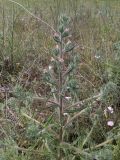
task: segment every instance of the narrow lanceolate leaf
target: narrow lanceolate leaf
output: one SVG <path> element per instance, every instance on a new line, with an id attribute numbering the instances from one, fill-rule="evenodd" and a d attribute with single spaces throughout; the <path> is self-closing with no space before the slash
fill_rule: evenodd
<path id="1" fill-rule="evenodd" d="M 70 42 L 72 41 L 68 41 L 68 42 L 65 46 L 65 52 L 69 52 L 73 50 L 75 46 L 75 45 Z"/>
<path id="2" fill-rule="evenodd" d="M 55 41 L 60 43 L 61 42 L 59 37 L 53 37 L 53 38 Z"/>
<path id="3" fill-rule="evenodd" d="M 61 145 L 62 148 L 69 149 L 75 152 L 75 154 L 78 154 L 83 155 L 89 157 L 91 157 L 91 155 L 85 151 L 80 149 L 81 148 L 78 148 L 74 146 L 71 144 L 64 142 L 62 142 Z"/>
<path id="4" fill-rule="evenodd" d="M 69 127 L 70 122 L 71 123 L 77 118 L 81 115 L 88 111 L 88 110 L 92 108 L 86 108 L 80 111 L 80 112 L 76 114 L 71 118 L 69 120 L 65 125 L 64 127 L 65 129 L 68 125 Z"/>
<path id="5" fill-rule="evenodd" d="M 64 31 L 64 25 L 62 23 L 59 27 L 59 32 L 62 34 Z"/>
<path id="6" fill-rule="evenodd" d="M 69 36 L 69 29 L 67 27 L 62 34 L 62 38 Z"/>

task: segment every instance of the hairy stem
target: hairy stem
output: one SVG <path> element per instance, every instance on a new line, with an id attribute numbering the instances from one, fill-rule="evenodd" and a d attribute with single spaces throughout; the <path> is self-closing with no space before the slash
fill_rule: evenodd
<path id="1" fill-rule="evenodd" d="M 63 141 L 63 137 L 62 139 L 63 135 L 63 100 L 62 93 L 63 81 L 63 77 L 62 73 L 63 69 L 63 65 L 61 61 L 60 64 L 59 68 L 60 66 L 59 73 L 59 97 L 60 111 L 60 118 L 59 116 L 60 120 L 60 129 L 59 133 L 60 143 Z M 63 58 L 62 47 L 63 43 L 62 45 L 62 37 L 61 37 L 60 52 L 60 58 L 62 59 Z M 62 160 L 62 151 L 60 148 L 59 159 L 60 160 Z"/>

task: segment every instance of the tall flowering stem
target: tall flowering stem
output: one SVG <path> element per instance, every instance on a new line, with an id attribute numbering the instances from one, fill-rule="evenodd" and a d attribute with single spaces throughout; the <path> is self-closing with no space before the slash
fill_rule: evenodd
<path id="1" fill-rule="evenodd" d="M 59 96 L 59 106 L 60 104 L 59 108 L 60 112 L 58 113 L 60 113 L 59 117 L 60 125 L 59 137 L 60 143 L 63 141 L 63 137 L 62 139 L 63 135 L 63 100 L 62 93 L 63 79 L 63 74 L 62 76 L 63 72 L 62 74 L 63 70 L 63 64 L 60 60 L 59 62 L 59 92 L 58 90 Z M 63 44 L 62 35 L 60 35 L 61 42 L 60 43 L 60 59 L 63 59 L 63 50 L 62 52 L 63 49 L 63 45 L 62 47 Z M 62 151 L 60 148 L 59 159 L 60 160 L 62 159 Z"/>
<path id="2" fill-rule="evenodd" d="M 60 60 L 59 64 L 60 62 L 59 69 L 59 97 L 60 111 L 60 125 L 61 123 L 60 130 L 60 142 L 62 142 L 63 128 L 63 103 L 62 90 L 63 86 L 62 88 L 63 84 L 63 74 L 62 76 L 63 72 L 63 64 Z M 63 46 L 62 35 L 60 35 L 61 42 L 60 45 L 60 59 L 63 59 Z"/>
<path id="3" fill-rule="evenodd" d="M 58 107 L 57 109 L 59 116 L 59 144 L 60 144 L 63 142 L 64 134 L 65 116 L 64 118 L 64 106 L 66 106 L 64 100 L 67 94 L 68 97 L 70 95 L 69 91 L 67 91 L 67 87 L 69 79 L 67 76 L 69 77 L 69 75 L 73 69 L 74 67 L 73 62 L 74 64 L 74 59 L 73 59 L 71 64 L 68 64 L 65 58 L 66 56 L 68 59 L 72 56 L 72 52 L 74 48 L 74 46 L 70 40 L 69 39 L 69 30 L 68 26 L 69 22 L 69 18 L 63 16 L 63 17 L 60 18 L 59 28 L 58 29 L 58 33 L 55 32 L 53 36 L 53 40 L 54 39 L 56 43 L 56 47 L 53 50 L 53 56 L 51 59 L 51 64 L 49 67 L 49 71 L 47 72 L 45 72 L 47 82 L 50 84 L 51 88 L 51 90 L 54 90 L 54 100 L 57 105 L 58 103 Z M 60 148 L 59 151 L 58 156 L 58 160 L 62 160 L 63 158 L 63 149 Z"/>

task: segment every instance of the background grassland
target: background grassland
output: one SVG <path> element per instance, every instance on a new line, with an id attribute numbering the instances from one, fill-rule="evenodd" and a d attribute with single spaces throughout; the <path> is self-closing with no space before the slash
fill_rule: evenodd
<path id="1" fill-rule="evenodd" d="M 6 86 L 10 87 L 15 95 L 8 95 L 7 104 L 13 109 L 16 114 L 15 122 L 9 123 L 4 119 L 4 110 L 6 103 L 6 97 L 0 90 L 0 119 L 1 123 L 0 134 L 0 153 L 1 155 L 0 160 L 30 160 L 34 158 L 36 160 L 48 160 L 55 159 L 55 155 L 57 143 L 54 139 L 52 133 L 48 132 L 41 136 L 40 132 L 41 126 L 35 123 L 39 123 L 47 125 L 53 123 L 51 110 L 44 111 L 44 103 L 33 98 L 41 95 L 47 96 L 49 89 L 49 85 L 45 83 L 42 77 L 43 75 L 43 69 L 47 67 L 50 61 L 52 49 L 55 45 L 52 37 L 53 33 L 50 27 L 47 26 L 37 19 L 36 19 L 28 13 L 20 6 L 7 0 L 0 0 L 0 81 L 0 88 Z M 70 27 L 70 31 L 72 35 L 69 39 L 78 46 L 76 52 L 80 60 L 75 77 L 79 86 L 79 92 L 73 92 L 74 100 L 83 100 L 99 93 L 103 92 L 102 102 L 96 102 L 92 113 L 88 113 L 84 116 L 77 119 L 74 127 L 68 130 L 68 141 L 72 140 L 71 144 L 80 149 L 82 140 L 89 136 L 92 126 L 94 130 L 86 145 L 85 149 L 103 142 L 112 137 L 116 138 L 120 131 L 119 127 L 120 121 L 119 107 L 120 103 L 119 96 L 120 98 L 120 0 L 15 0 L 22 5 L 37 17 L 38 17 L 50 24 L 57 31 L 58 21 L 61 14 L 64 14 L 71 18 Z M 119 160 L 119 151 L 120 145 L 118 140 L 109 145 L 105 145 L 105 148 L 99 150 L 91 151 L 92 157 L 97 157 L 98 160 L 106 160 L 110 159 Z M 72 154 L 72 149 L 65 152 L 66 160 L 78 160 L 89 160 L 88 156 L 83 158 L 78 154 Z M 103 112 L 108 106 L 113 106 L 115 113 L 110 117 L 105 117 Z M 115 123 L 115 129 L 107 127 L 105 122 L 111 118 Z M 93 127 L 94 115 L 99 115 L 97 120 L 97 126 Z M 17 119 L 20 119 L 21 126 L 15 126 Z M 88 107 L 92 104 L 86 104 L 85 108 Z M 5 143 L 6 148 L 2 147 Z M 39 116 L 39 113 L 44 116 Z M 12 149 L 11 146 L 15 146 Z M 34 151 L 37 154 L 33 154 Z"/>

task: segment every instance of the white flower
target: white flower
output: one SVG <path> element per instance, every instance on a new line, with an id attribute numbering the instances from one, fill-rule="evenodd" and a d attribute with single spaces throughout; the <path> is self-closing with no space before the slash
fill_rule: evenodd
<path id="1" fill-rule="evenodd" d="M 59 57 L 58 56 L 58 61 L 62 63 L 64 62 L 64 59 Z"/>
<path id="2" fill-rule="evenodd" d="M 107 125 L 111 127 L 114 126 L 114 122 L 111 120 L 107 122 Z"/>
<path id="3" fill-rule="evenodd" d="M 68 87 L 67 85 L 67 89 L 70 89 L 69 85 Z"/>
<path id="4" fill-rule="evenodd" d="M 47 73 L 47 69 L 43 69 L 43 73 Z"/>
<path id="5" fill-rule="evenodd" d="M 67 113 L 63 113 L 64 116 L 67 116 L 69 114 Z"/>
<path id="6" fill-rule="evenodd" d="M 51 58 L 51 62 L 54 62 L 55 60 L 52 56 Z"/>
<path id="7" fill-rule="evenodd" d="M 111 113 L 115 112 L 114 111 L 112 107 L 110 106 L 106 108 L 111 112 L 109 113 Z"/>
<path id="8" fill-rule="evenodd" d="M 50 71 L 52 68 L 52 66 L 50 64 L 48 68 L 49 68 Z"/>
<path id="9" fill-rule="evenodd" d="M 56 49 L 59 49 L 59 45 L 56 45 Z"/>
<path id="10" fill-rule="evenodd" d="M 65 97 L 65 99 L 70 100 L 72 98 L 70 97 Z"/>
<path id="11" fill-rule="evenodd" d="M 100 55 L 95 55 L 95 58 L 98 59 L 100 58 Z"/>
<path id="12" fill-rule="evenodd" d="M 69 28 L 67 28 L 66 27 L 65 32 L 69 32 Z"/>

